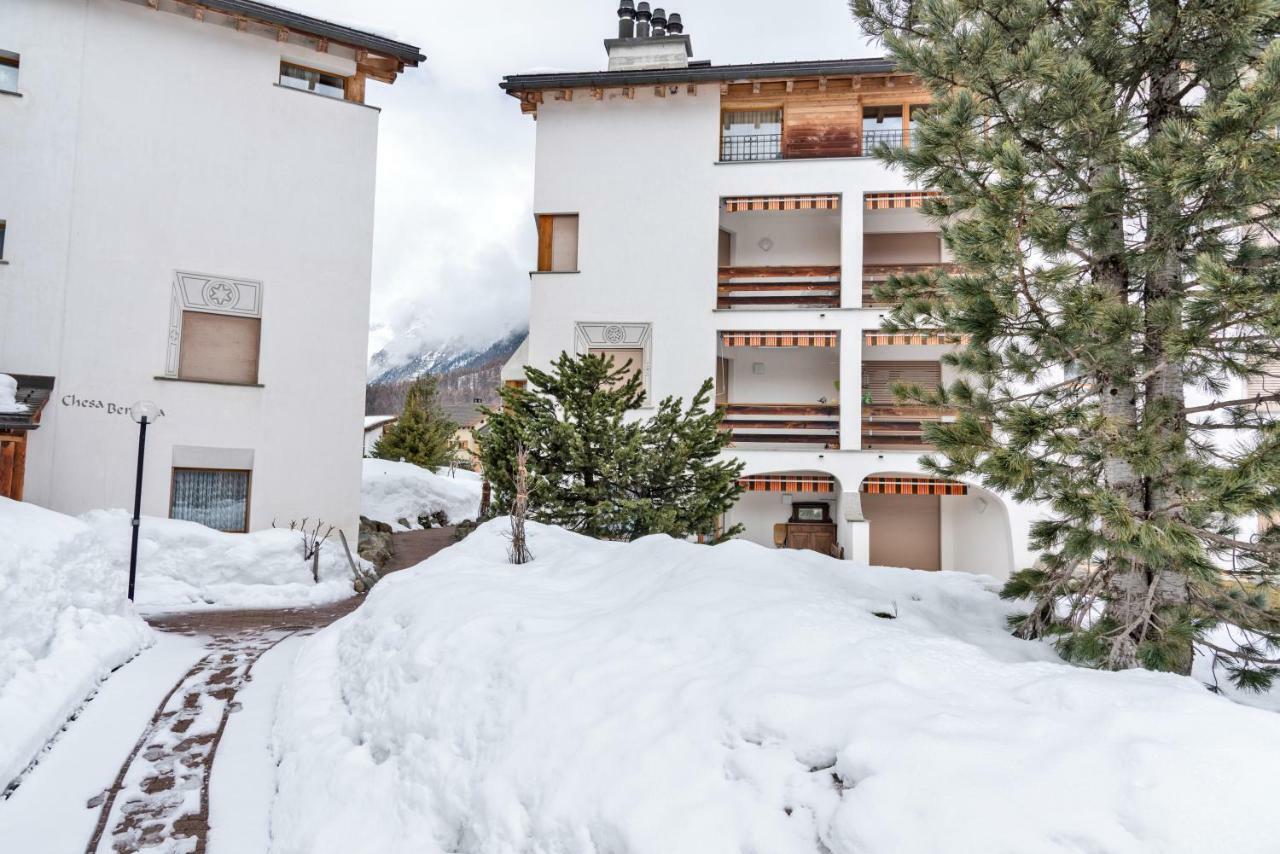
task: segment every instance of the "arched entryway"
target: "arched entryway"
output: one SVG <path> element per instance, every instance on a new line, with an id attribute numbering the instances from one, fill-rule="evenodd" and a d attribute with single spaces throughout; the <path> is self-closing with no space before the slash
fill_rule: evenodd
<path id="1" fill-rule="evenodd" d="M 862 515 L 869 525 L 869 545 L 868 562 L 874 565 L 903 567 L 924 570 L 956 570 L 1005 577 L 1012 571 L 1012 542 L 1009 516 L 1003 501 L 990 491 L 967 484 L 921 475 L 888 472 L 869 475 L 861 483 L 859 493 Z"/>
<path id="2" fill-rule="evenodd" d="M 828 473 L 817 471 L 788 471 L 748 475 L 739 480 L 744 491 L 729 516 L 728 523 L 744 525 L 743 538 L 767 547 L 812 550 L 835 557 L 844 557 L 845 545 L 839 531 L 841 488 L 837 479 Z"/>

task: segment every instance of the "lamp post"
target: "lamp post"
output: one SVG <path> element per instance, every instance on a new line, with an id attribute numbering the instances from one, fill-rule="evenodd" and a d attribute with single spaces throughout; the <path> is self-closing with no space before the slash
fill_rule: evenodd
<path id="1" fill-rule="evenodd" d="M 134 509 L 132 521 L 131 546 L 128 587 L 128 600 L 133 601 L 135 592 L 136 572 L 140 522 L 140 508 L 142 493 L 145 443 L 148 424 L 158 419 L 162 414 L 160 409 L 154 402 L 143 400 L 133 404 L 130 411 L 131 418 L 140 426 L 137 460 Z"/>

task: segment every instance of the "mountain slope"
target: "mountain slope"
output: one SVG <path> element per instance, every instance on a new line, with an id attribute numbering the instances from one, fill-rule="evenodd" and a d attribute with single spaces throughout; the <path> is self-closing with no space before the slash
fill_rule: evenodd
<path id="1" fill-rule="evenodd" d="M 520 328 L 513 331 L 486 347 L 480 349 L 467 346 L 456 339 L 441 346 L 421 352 L 406 361 L 392 362 L 388 348 L 383 348 L 370 359 L 369 373 L 371 386 L 413 379 L 424 374 L 444 374 L 477 367 L 496 361 L 501 364 L 514 352 L 528 332 L 527 328 Z"/>

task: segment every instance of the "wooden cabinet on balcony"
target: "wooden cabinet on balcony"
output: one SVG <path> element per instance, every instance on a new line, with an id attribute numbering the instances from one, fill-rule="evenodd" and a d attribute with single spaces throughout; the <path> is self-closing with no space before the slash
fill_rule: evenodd
<path id="1" fill-rule="evenodd" d="M 841 270 L 838 266 L 720 266 L 717 287 L 717 309 L 748 308 L 839 308 L 841 297 Z"/>
<path id="2" fill-rule="evenodd" d="M 839 449 L 839 405 L 824 404 L 730 403 L 721 405 L 725 415 L 719 429 L 732 433 L 731 444 L 796 444 L 815 445 L 828 449 Z"/>

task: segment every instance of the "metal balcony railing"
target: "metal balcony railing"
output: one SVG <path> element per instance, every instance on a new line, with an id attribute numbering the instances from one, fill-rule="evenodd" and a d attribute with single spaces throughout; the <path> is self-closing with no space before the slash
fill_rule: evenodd
<path id="1" fill-rule="evenodd" d="M 720 161 L 762 161 L 783 159 L 782 136 L 779 132 L 774 134 L 722 136 Z"/>
<path id="2" fill-rule="evenodd" d="M 876 148 L 883 145 L 892 148 L 899 148 L 903 147 L 906 136 L 902 128 L 895 129 L 880 129 L 863 131 L 861 138 L 861 152 L 863 156 L 871 156 Z"/>

